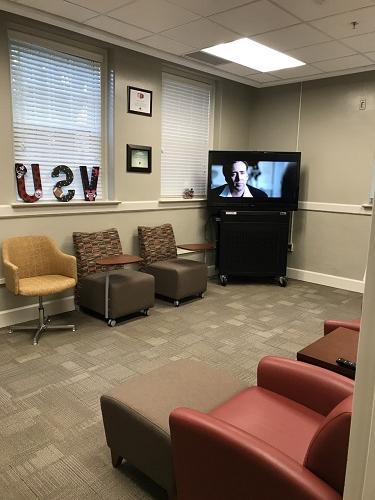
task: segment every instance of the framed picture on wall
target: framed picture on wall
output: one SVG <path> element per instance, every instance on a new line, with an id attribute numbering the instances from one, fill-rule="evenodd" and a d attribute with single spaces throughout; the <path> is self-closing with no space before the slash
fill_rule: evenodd
<path id="1" fill-rule="evenodd" d="M 131 145 L 127 144 L 127 171 L 132 172 L 151 173 L 151 168 L 152 148 L 147 146 Z"/>
<path id="2" fill-rule="evenodd" d="M 152 91 L 147 90 L 134 87 L 128 85 L 128 113 L 132 113 L 147 116 L 152 116 Z"/>

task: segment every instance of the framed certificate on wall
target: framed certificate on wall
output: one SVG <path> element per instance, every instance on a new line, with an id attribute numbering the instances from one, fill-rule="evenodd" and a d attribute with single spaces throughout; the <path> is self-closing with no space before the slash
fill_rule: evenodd
<path id="1" fill-rule="evenodd" d="M 127 148 L 127 171 L 132 172 L 151 173 L 151 162 L 152 148 L 147 146 L 129 145 L 128 143 Z"/>
<path id="2" fill-rule="evenodd" d="M 152 91 L 147 90 L 134 87 L 128 85 L 128 112 L 131 113 L 147 116 L 152 116 Z"/>

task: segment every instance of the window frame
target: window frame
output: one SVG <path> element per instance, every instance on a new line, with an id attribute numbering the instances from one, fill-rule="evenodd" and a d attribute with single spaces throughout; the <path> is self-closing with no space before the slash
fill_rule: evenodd
<path id="1" fill-rule="evenodd" d="M 210 91 L 209 118 L 208 144 L 206 172 L 206 179 L 208 175 L 208 153 L 213 147 L 214 142 L 215 112 L 216 88 L 215 81 L 209 78 L 199 75 L 192 71 L 174 71 L 174 68 L 166 65 L 162 68 L 161 75 L 161 97 L 163 90 L 163 79 L 165 75 L 172 78 L 177 81 L 187 81 L 192 82 L 198 86 L 209 87 Z M 180 202 L 189 203 L 207 200 L 207 194 L 196 196 L 190 199 L 174 196 L 162 196 L 162 172 L 161 159 L 163 152 L 161 147 L 160 168 L 160 195 L 159 202 L 164 203 L 180 201 Z M 161 134 L 161 144 L 163 143 L 162 130 L 162 125 L 160 130 Z M 161 108 L 162 106 L 162 98 L 161 100 Z M 162 115 L 163 110 L 161 109 L 161 114 Z"/>
<path id="2" fill-rule="evenodd" d="M 109 115 L 108 106 L 109 102 L 108 89 L 108 56 L 106 50 L 91 46 L 71 40 L 67 44 L 60 35 L 45 33 L 36 35 L 17 26 L 16 29 L 7 29 L 7 37 L 9 60 L 8 66 L 9 70 L 9 77 L 11 80 L 10 55 L 11 44 L 12 40 L 34 44 L 49 49 L 85 59 L 92 60 L 100 64 L 101 82 L 101 167 L 102 198 L 95 201 L 101 203 L 111 201 L 109 184 L 113 169 L 109 159 L 108 151 L 109 135 Z M 10 94 L 12 125 L 12 145 L 13 161 L 15 157 L 14 142 L 13 105 L 12 87 L 10 81 Z M 37 205 L 60 206 L 61 202 L 54 200 L 39 200 Z M 25 205 L 29 206 L 36 205 L 36 203 L 26 204 L 17 199 L 17 189 L 14 183 L 14 203 L 11 205 Z M 77 200 L 74 199 L 63 205 L 86 204 L 90 204 L 83 199 Z"/>

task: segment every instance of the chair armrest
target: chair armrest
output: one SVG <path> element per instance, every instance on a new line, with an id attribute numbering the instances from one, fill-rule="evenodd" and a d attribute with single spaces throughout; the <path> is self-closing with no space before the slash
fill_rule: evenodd
<path id="1" fill-rule="evenodd" d="M 326 335 L 332 331 L 340 327 L 351 329 L 351 330 L 359 332 L 360 328 L 360 319 L 357 319 L 353 320 L 325 320 L 324 323 L 324 335 Z"/>
<path id="2" fill-rule="evenodd" d="M 5 279 L 6 288 L 10 291 L 16 295 L 18 295 L 19 291 L 19 280 L 18 267 L 9 261 L 4 259 L 3 262 L 4 275 Z"/>
<path id="3" fill-rule="evenodd" d="M 77 282 L 77 272 L 76 257 L 68 254 L 63 253 L 59 248 L 55 248 L 55 254 L 57 266 L 58 266 L 59 274 L 75 279 Z"/>
<path id="4" fill-rule="evenodd" d="M 354 389 L 354 381 L 328 370 L 299 361 L 279 357 L 267 356 L 261 360 L 258 366 L 257 377 L 257 382 L 258 386 L 279 394 L 287 398 L 295 401 L 323 415 L 327 415 L 336 405 L 348 396 L 352 394 Z"/>
<path id="5" fill-rule="evenodd" d="M 178 500 L 205 500 L 209 499 L 222 500 L 243 500 L 249 498 L 260 500 L 280 499 L 297 500 L 338 500 L 343 498 L 336 491 L 308 470 L 277 449 L 248 433 L 214 417 L 186 408 L 177 408 L 170 414 L 170 422 L 173 462 L 175 474 Z"/>

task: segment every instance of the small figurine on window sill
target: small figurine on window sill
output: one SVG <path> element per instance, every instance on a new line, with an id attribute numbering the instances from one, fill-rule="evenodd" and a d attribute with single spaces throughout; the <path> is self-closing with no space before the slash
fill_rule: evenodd
<path id="1" fill-rule="evenodd" d="M 192 188 L 186 188 L 183 193 L 183 198 L 186 199 L 192 199 L 194 196 L 194 189 Z"/>

